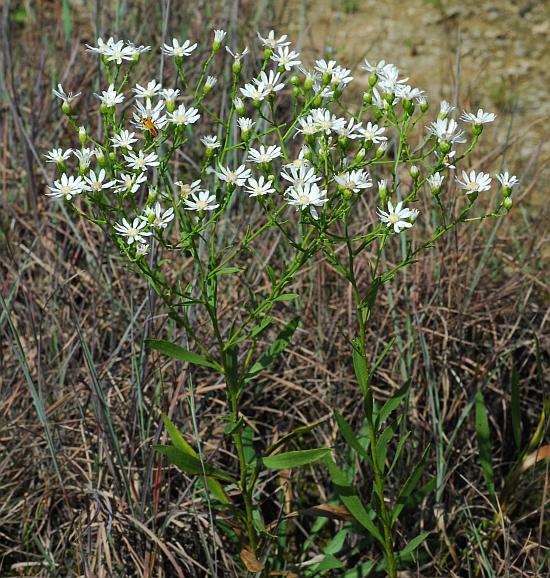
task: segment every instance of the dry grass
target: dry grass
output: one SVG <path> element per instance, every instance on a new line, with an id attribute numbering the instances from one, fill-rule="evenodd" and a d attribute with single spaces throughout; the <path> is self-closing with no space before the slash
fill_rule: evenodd
<path id="1" fill-rule="evenodd" d="M 5 4 L 3 29 L 12 28 L 3 45 L 5 79 L 0 126 L 2 199 L 0 216 L 1 294 L 5 304 L 0 311 L 0 576 L 155 576 L 212 576 L 211 563 L 219 576 L 244 575 L 221 517 L 212 527 L 208 505 L 192 480 L 165 465 L 150 445 L 164 437 L 159 414 L 164 410 L 196 444 L 196 428 L 207 462 L 235 470 L 236 461 L 225 441 L 221 419 L 224 385 L 205 372 L 192 370 L 193 391 L 189 387 L 189 368 L 157 357 L 141 346 L 146 336 L 180 335 L 158 302 L 100 232 L 64 212 L 42 196 L 45 175 L 37 154 L 64 136 L 49 97 L 53 69 L 70 79 L 70 89 L 93 84 L 94 70 L 79 70 L 76 47 L 94 36 L 87 22 L 72 21 L 76 37 L 68 36 L 61 1 L 34 5 L 44 12 L 18 26 L 11 19 L 17 5 Z M 431 446 L 429 467 L 422 481 L 429 487 L 403 519 L 403 541 L 421 530 L 434 530 L 406 576 L 545 576 L 550 570 L 548 548 L 548 431 L 527 458 L 520 461 L 512 430 L 511 382 L 519 383 L 523 449 L 537 430 L 547 392 L 550 334 L 548 329 L 547 286 L 541 254 L 547 222 L 544 215 L 531 215 L 526 211 L 500 227 L 475 225 L 446 240 L 385 288 L 371 324 L 370 345 L 375 354 L 391 336 L 397 338 L 374 383 L 378 398 L 385 399 L 412 375 L 411 395 L 402 428 L 412 432 L 410 448 L 398 468 L 403 474 L 419 460 L 425 446 Z M 301 326 L 288 352 L 246 392 L 242 412 L 255 433 L 253 443 L 259 451 L 297 426 L 319 420 L 324 423 L 312 433 L 319 445 L 334 446 L 343 464 L 350 459 L 330 415 L 334 406 L 358 429 L 362 424 L 360 400 L 349 358 L 349 341 L 354 336 L 351 295 L 330 267 L 321 260 L 302 273 L 295 288 L 302 295 Z M 334 497 L 322 467 L 298 473 L 263 478 L 261 488 L 265 521 L 289 519 L 288 544 L 279 554 L 293 565 L 314 557 L 344 523 L 332 518 L 319 533 L 311 508 Z M 500 501 L 497 509 L 490 500 L 479 461 L 473 401 L 481 388 L 489 412 L 494 481 Z M 162 15 L 147 2 L 148 13 L 138 18 L 138 9 L 123 14 L 126 34 L 158 45 Z M 358 539 L 348 539 L 339 555 L 351 569 L 368 559 L 372 550 Z M 239 317 L 242 286 L 227 288 L 226 318 Z M 210 17 L 207 6 L 199 3 L 191 15 L 195 26 L 205 26 Z M 538 183 L 536 166 L 524 166 L 524 192 Z M 215 24 L 236 28 L 235 2 Z M 356 485 L 367 495 L 370 475 L 360 467 Z M 265 272 L 253 265 L 255 288 L 269 283 Z M 262 258 L 276 260 L 275 243 L 265 244 Z M 282 321 L 293 311 L 282 304 L 276 314 Z M 254 21 L 257 15 L 251 6 L 239 16 Z M 174 31 L 186 24 L 183 14 L 170 24 Z M 40 42 L 51 42 L 51 52 L 41 57 Z M 30 65 L 22 69 L 24 46 Z M 237 213 L 227 229 L 239 227 Z M 315 532 L 315 543 L 304 546 Z M 179 267 L 189 266 L 183 255 Z"/>

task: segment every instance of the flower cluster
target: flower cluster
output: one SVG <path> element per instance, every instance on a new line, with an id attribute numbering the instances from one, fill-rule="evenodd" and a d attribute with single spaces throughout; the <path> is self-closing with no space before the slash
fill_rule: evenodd
<path id="1" fill-rule="evenodd" d="M 306 69 L 285 35 L 277 37 L 274 31 L 257 36 L 264 50 L 264 63 L 257 75 L 242 81 L 242 65 L 250 49 L 227 50 L 233 60 L 232 98 L 227 113 L 215 115 L 202 102 L 218 81 L 207 70 L 226 37 L 224 30 L 216 30 L 201 74 L 191 82 L 183 69 L 184 60 L 202 51 L 195 41 L 174 39 L 160 48 L 164 55 L 173 58 L 182 86 L 164 87 L 156 78 L 137 83 L 129 90 L 123 90 L 132 69 L 118 82 L 120 66 L 136 67 L 140 55 L 152 48 L 110 38 L 105 42 L 99 37 L 96 46 L 88 46 L 88 50 L 99 55 L 107 70 L 108 86 L 97 95 L 107 138 L 99 144 L 84 126 L 79 129 L 80 150 L 55 148 L 46 154 L 46 160 L 55 164 L 60 174 L 49 187 L 48 194 L 74 203 L 79 195 L 87 195 L 98 212 L 89 218 L 106 222 L 127 248 L 136 247 L 131 258 L 142 258 L 149 250 L 150 239 L 162 241 L 164 231 L 172 221 L 177 222 L 182 236 L 203 225 L 208 213 L 221 214 L 234 194 L 257 198 L 264 210 L 273 213 L 281 202 L 301 212 L 302 222 L 326 232 L 349 213 L 363 194 L 367 202 L 377 203 L 379 222 L 370 225 L 382 234 L 399 233 L 412 227 L 420 212 L 409 205 L 416 202 L 422 189 L 429 191 L 442 208 L 440 196 L 446 174 L 473 149 L 485 124 L 495 121 L 495 115 L 479 109 L 476 113 L 462 112 L 459 119 L 472 126 L 472 137 L 463 152 L 456 148 L 468 142 L 467 131 L 452 115 L 455 108 L 443 100 L 437 118 L 428 125 L 423 144 L 416 148 L 410 145 L 414 125 L 429 109 L 423 90 L 410 86 L 395 65 L 383 61 L 373 64 L 366 60 L 362 68 L 368 74 L 368 89 L 353 116 L 341 104 L 342 94 L 354 79 L 350 71 L 333 60 L 317 59 L 311 69 Z M 492 178 L 484 172 L 462 170 L 461 177 L 449 178 L 445 182 L 464 191 L 468 211 L 480 193 L 490 190 Z M 173 155 L 193 141 L 203 143 L 198 157 L 189 166 L 185 181 L 174 181 Z M 511 190 L 519 180 L 506 172 L 495 176 L 501 184 L 502 200 L 497 210 L 511 208 Z M 384 166 L 409 166 L 409 179 L 402 179 L 394 168 L 391 178 L 378 178 L 378 198 L 367 191 L 373 187 L 372 175 L 383 176 Z M 76 127 L 72 104 L 80 94 L 66 93 L 60 84 L 54 94 L 62 100 L 62 109 Z M 133 98 L 132 120 L 127 120 L 121 104 Z M 386 158 L 390 146 L 394 154 L 416 150 L 394 162 Z M 68 161 L 78 160 L 78 175 L 69 174 Z M 292 107 L 276 105 L 290 99 Z M 195 84 L 189 98 L 184 92 Z M 209 134 L 200 134 L 203 123 Z M 169 206 L 159 204 L 159 195 Z M 283 111 L 294 109 L 292 117 Z"/>

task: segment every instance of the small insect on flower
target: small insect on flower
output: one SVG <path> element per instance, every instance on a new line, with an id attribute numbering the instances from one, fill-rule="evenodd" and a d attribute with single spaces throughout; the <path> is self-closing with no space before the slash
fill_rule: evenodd
<path id="1" fill-rule="evenodd" d="M 157 138 L 159 135 L 159 131 L 152 119 L 149 117 L 140 117 L 141 123 L 142 123 L 146 130 L 148 130 L 152 138 Z"/>

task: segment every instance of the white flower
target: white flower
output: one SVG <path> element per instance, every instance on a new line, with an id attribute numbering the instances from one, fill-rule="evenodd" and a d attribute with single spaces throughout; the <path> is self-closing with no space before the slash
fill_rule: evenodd
<path id="1" fill-rule="evenodd" d="M 189 56 L 197 47 L 197 43 L 191 44 L 191 40 L 186 40 L 181 46 L 176 38 L 173 38 L 172 45 L 171 47 L 169 44 L 164 43 L 164 45 L 161 49 L 164 54 L 171 56 L 178 57 Z"/>
<path id="2" fill-rule="evenodd" d="M 477 173 L 472 169 L 469 174 L 463 170 L 462 173 L 462 181 L 457 176 L 455 178 L 460 187 L 465 190 L 467 195 L 484 191 L 489 190 L 491 186 L 491 176 L 482 172 Z"/>
<path id="3" fill-rule="evenodd" d="M 74 155 L 78 158 L 79 162 L 79 169 L 86 170 L 90 165 L 92 157 L 95 155 L 95 151 L 90 148 L 84 148 L 81 150 L 74 150 Z"/>
<path id="4" fill-rule="evenodd" d="M 148 207 L 144 210 L 144 214 L 140 218 L 152 226 L 150 227 L 165 229 L 171 221 L 175 218 L 174 211 L 172 207 L 163 212 L 160 203 L 156 201 L 154 207 Z"/>
<path id="5" fill-rule="evenodd" d="M 400 85 L 404 84 L 409 78 L 398 79 L 399 72 L 398 68 L 393 65 L 386 65 L 383 70 L 382 74 L 379 81 L 379 85 L 381 89 L 384 93 L 395 94 L 397 97 L 397 94 L 400 89 Z"/>
<path id="6" fill-rule="evenodd" d="M 411 210 L 407 208 L 403 208 L 403 204 L 400 200 L 395 207 L 391 203 L 388 199 L 388 212 L 378 209 L 378 214 L 381 221 L 387 224 L 388 227 L 393 227 L 395 233 L 400 233 L 403 229 L 412 227 L 412 223 L 405 220 L 410 218 L 413 214 Z"/>
<path id="7" fill-rule="evenodd" d="M 147 222 L 142 220 L 140 217 L 135 217 L 131 225 L 126 218 L 123 218 L 122 223 L 116 223 L 113 228 L 121 235 L 126 237 L 127 244 L 131 246 L 134 242 L 145 243 L 146 241 L 145 237 L 153 234 L 149 231 L 145 230 L 147 226 Z"/>
<path id="8" fill-rule="evenodd" d="M 259 32 L 256 33 L 262 45 L 273 50 L 277 49 L 276 48 L 288 46 L 292 43 L 286 40 L 288 35 L 283 35 L 276 39 L 274 30 L 271 30 L 265 38 L 261 36 Z"/>
<path id="9" fill-rule="evenodd" d="M 275 192 L 275 190 L 272 186 L 272 181 L 266 180 L 264 176 L 260 176 L 258 180 L 253 178 L 249 178 L 245 187 L 246 192 L 249 193 L 249 197 L 262 196 L 267 194 L 271 194 Z"/>
<path id="10" fill-rule="evenodd" d="M 134 170 L 138 170 L 145 171 L 149 167 L 155 167 L 159 165 L 158 155 L 154 151 L 146 155 L 143 150 L 140 150 L 137 155 L 131 151 L 128 155 L 124 155 L 124 159 L 128 162 L 129 167 Z"/>
<path id="11" fill-rule="evenodd" d="M 186 108 L 184 104 L 180 104 L 178 108 L 172 113 L 169 119 L 171 123 L 172 122 L 177 125 L 185 125 L 194 124 L 201 117 L 196 108 L 192 107 Z"/>
<path id="12" fill-rule="evenodd" d="M 377 127 L 379 125 L 368 122 L 365 128 L 361 129 L 361 133 L 365 140 L 370 141 L 376 144 L 387 140 L 387 137 L 383 135 L 385 131 L 385 127 Z"/>
<path id="13" fill-rule="evenodd" d="M 242 117 L 238 118 L 237 123 L 241 131 L 244 132 L 250 131 L 254 124 L 255 124 L 253 120 L 251 118 L 245 117 Z"/>
<path id="14" fill-rule="evenodd" d="M 493 122 L 497 116 L 493 113 L 489 113 L 485 112 L 480 108 L 476 114 L 464 112 L 461 114 L 460 119 L 466 122 L 471 123 L 478 126 L 486 123 Z"/>
<path id="15" fill-rule="evenodd" d="M 251 170 L 246 168 L 245 165 L 241 165 L 234 171 L 233 171 L 227 167 L 220 166 L 219 167 L 219 171 L 215 171 L 215 173 L 219 179 L 239 187 L 245 184 L 246 180 L 250 177 L 252 173 Z"/>
<path id="16" fill-rule="evenodd" d="M 217 29 L 215 30 L 214 31 L 214 42 L 221 45 L 226 36 L 227 32 L 221 29 Z"/>
<path id="17" fill-rule="evenodd" d="M 503 187 L 511 189 L 519 183 L 519 179 L 513 175 L 509 175 L 508 171 L 504 172 L 495 175 L 496 179 L 500 182 Z"/>
<path id="18" fill-rule="evenodd" d="M 122 64 L 122 60 L 132 60 L 134 56 L 137 52 L 135 47 L 131 45 L 124 46 L 124 41 L 120 40 L 115 43 L 109 44 L 105 47 L 103 54 L 108 61 L 115 61 L 118 65 Z"/>
<path id="19" fill-rule="evenodd" d="M 217 78 L 213 76 L 208 76 L 205 82 L 204 89 L 208 91 L 212 89 L 213 87 L 217 82 Z"/>
<path id="20" fill-rule="evenodd" d="M 136 98 L 152 98 L 156 96 L 162 90 L 162 86 L 160 82 L 157 83 L 155 79 L 148 82 L 147 87 L 143 87 L 138 83 L 133 89 Z"/>
<path id="21" fill-rule="evenodd" d="M 194 193 L 200 189 L 201 183 L 200 178 L 190 184 L 184 183 L 182 181 L 178 181 L 173 184 L 180 189 L 180 198 L 184 200 L 188 198 L 190 194 Z"/>
<path id="22" fill-rule="evenodd" d="M 315 69 L 322 75 L 330 75 L 330 84 L 336 83 L 346 85 L 354 79 L 349 75 L 351 71 L 340 66 L 333 60 L 325 61 L 324 59 L 316 60 Z"/>
<path id="23" fill-rule="evenodd" d="M 439 117 L 443 119 L 445 119 L 454 109 L 455 111 L 455 107 L 451 105 L 451 104 L 444 100 L 440 102 L 440 108 Z"/>
<path id="24" fill-rule="evenodd" d="M 162 114 L 165 106 L 164 101 L 160 101 L 153 107 L 151 99 L 146 99 L 145 107 L 140 101 L 136 101 L 135 106 L 137 112 L 133 112 L 134 125 L 141 128 L 143 127 L 142 120 L 144 118 L 150 119 L 160 131 L 167 123 L 168 121 L 166 114 Z"/>
<path id="25" fill-rule="evenodd" d="M 417 88 L 414 88 L 408 85 L 398 85 L 396 88 L 396 94 L 400 99 L 404 99 L 412 101 L 413 99 L 417 99 L 422 97 L 423 91 Z"/>
<path id="26" fill-rule="evenodd" d="M 103 105 L 107 107 L 113 107 L 117 104 L 123 102 L 124 98 L 125 98 L 123 94 L 118 94 L 115 89 L 113 84 L 110 84 L 107 91 L 102 91 L 102 95 L 95 94 L 100 100 Z"/>
<path id="27" fill-rule="evenodd" d="M 66 94 L 61 84 L 58 84 L 58 89 L 52 91 L 54 95 L 61 99 L 65 103 L 69 104 L 81 94 L 81 92 L 74 94 L 70 92 Z"/>
<path id="28" fill-rule="evenodd" d="M 123 129 L 119 134 L 115 134 L 112 138 L 112 144 L 113 148 L 124 148 L 132 151 L 132 144 L 137 142 L 138 138 L 134 138 L 136 133 Z"/>
<path id="29" fill-rule="evenodd" d="M 139 256 L 143 256 L 147 255 L 150 251 L 150 246 L 146 243 L 138 243 L 136 249 L 136 255 Z"/>
<path id="30" fill-rule="evenodd" d="M 251 161 L 257 163 L 268 163 L 276 158 L 282 155 L 281 147 L 273 145 L 266 147 L 262 144 L 259 151 L 255 149 L 250 149 L 249 153 Z"/>
<path id="31" fill-rule="evenodd" d="M 266 96 L 268 96 L 269 92 L 266 87 L 261 81 L 257 84 L 249 83 L 244 86 L 244 88 L 240 88 L 241 93 L 246 97 L 260 102 L 264 100 Z"/>
<path id="32" fill-rule="evenodd" d="M 110 188 L 117 184 L 115 180 L 104 182 L 106 175 L 105 169 L 101 169 L 97 175 L 93 170 L 86 176 L 84 178 L 88 186 L 87 189 L 93 192 L 98 192 L 104 189 Z"/>
<path id="33" fill-rule="evenodd" d="M 457 122 L 453 119 L 446 119 L 438 118 L 437 121 L 432 123 L 428 128 L 429 133 L 437 137 L 440 142 L 457 143 L 461 143 L 466 142 L 463 131 L 458 130 Z"/>
<path id="34" fill-rule="evenodd" d="M 353 117 L 348 120 L 348 123 L 341 128 L 336 131 L 341 136 L 343 136 L 352 140 L 356 139 L 363 135 L 362 123 L 357 123 Z"/>
<path id="35" fill-rule="evenodd" d="M 314 207 L 323 206 L 328 200 L 326 197 L 326 190 L 321 190 L 316 183 L 308 183 L 303 185 L 298 185 L 287 190 L 285 194 L 289 195 L 288 202 L 290 205 L 295 206 L 300 210 L 310 206 L 310 211 L 313 218 L 317 219 L 318 215 Z"/>
<path id="36" fill-rule="evenodd" d="M 205 136 L 201 138 L 201 141 L 207 149 L 216 149 L 220 147 L 221 147 L 221 142 L 218 141 L 218 137 L 216 136 Z"/>
<path id="37" fill-rule="evenodd" d="M 296 169 L 300 169 L 302 166 L 306 167 L 310 165 L 310 161 L 305 157 L 306 151 L 306 147 L 302 147 L 297 158 L 292 161 L 284 166 L 284 168 L 288 168 L 293 167 Z"/>
<path id="38" fill-rule="evenodd" d="M 120 173 L 120 178 L 115 182 L 119 183 L 118 192 L 123 193 L 133 193 L 137 192 L 140 187 L 142 183 L 146 182 L 147 178 L 145 173 L 141 173 L 137 175 L 132 174 Z"/>
<path id="39" fill-rule="evenodd" d="M 46 159 L 46 162 L 62 163 L 70 157 L 73 152 L 73 149 L 68 148 L 65 152 L 60 148 L 56 149 L 53 149 L 44 155 Z"/>
<path id="40" fill-rule="evenodd" d="M 54 197 L 63 197 L 67 200 L 71 200 L 72 197 L 80 193 L 84 190 L 85 186 L 81 176 L 73 177 L 75 176 L 67 176 L 65 173 L 61 175 L 61 179 L 54 182 L 53 186 L 47 186 L 53 192 L 45 194 Z"/>
<path id="41" fill-rule="evenodd" d="M 263 85 L 268 94 L 282 90 L 285 86 L 283 82 L 280 82 L 281 73 L 270 70 L 268 75 L 265 71 L 260 71 L 260 78 L 254 80 L 255 83 Z"/>
<path id="42" fill-rule="evenodd" d="M 441 189 L 444 178 L 444 177 L 445 176 L 440 173 L 435 173 L 426 179 L 426 181 L 430 187 L 431 191 L 438 191 Z"/>
<path id="43" fill-rule="evenodd" d="M 417 219 L 420 213 L 421 212 L 417 209 L 411 209 L 409 219 L 411 223 L 414 223 Z"/>
<path id="44" fill-rule="evenodd" d="M 319 126 L 314 117 L 310 114 L 305 117 L 300 118 L 299 121 L 300 128 L 297 129 L 297 132 L 301 133 L 304 135 L 313 135 L 321 130 Z"/>
<path id="45" fill-rule="evenodd" d="M 346 190 L 354 192 L 358 192 L 363 189 L 372 187 L 372 182 L 367 172 L 362 170 L 353 170 L 340 176 L 335 174 L 335 181 Z"/>
<path id="46" fill-rule="evenodd" d="M 249 50 L 248 47 L 244 47 L 246 48 L 241 52 L 234 52 L 226 46 L 226 50 L 234 59 L 235 63 L 240 63 L 241 59 L 248 54 Z"/>
<path id="47" fill-rule="evenodd" d="M 107 50 L 115 44 L 112 36 L 107 40 L 106 44 L 100 36 L 97 40 L 97 48 L 86 44 L 87 50 L 98 54 L 102 55 L 106 54 Z"/>
<path id="48" fill-rule="evenodd" d="M 379 77 L 382 77 L 386 75 L 386 71 L 396 67 L 390 63 L 386 64 L 384 60 L 382 60 L 375 64 L 370 64 L 366 58 L 365 61 L 361 68 Z"/>
<path id="49" fill-rule="evenodd" d="M 285 166 L 285 170 L 282 171 L 280 176 L 284 179 L 290 182 L 292 187 L 302 187 L 320 181 L 321 177 L 315 175 L 315 169 L 304 164 L 298 167 L 293 164 Z"/>
<path id="50" fill-rule="evenodd" d="M 179 95 L 181 90 L 177 89 L 173 89 L 169 88 L 171 89 L 164 89 L 160 91 L 160 96 L 165 102 L 166 103 L 174 103 L 176 99 Z"/>
<path id="51" fill-rule="evenodd" d="M 293 51 L 291 51 L 287 45 L 283 47 L 278 47 L 275 53 L 271 57 L 272 60 L 278 63 L 280 67 L 284 68 L 286 71 L 290 71 L 294 66 L 299 66 L 301 63 L 301 61 L 297 59 L 300 53 Z"/>
<path id="52" fill-rule="evenodd" d="M 345 124 L 345 119 L 341 118 L 338 118 L 328 110 L 323 108 L 319 108 L 311 111 L 313 119 L 316 125 L 323 131 L 328 135 L 332 130 L 336 132 L 344 128 Z"/>
<path id="53" fill-rule="evenodd" d="M 211 195 L 209 191 L 205 190 L 201 190 L 196 194 L 191 192 L 191 198 L 185 199 L 184 203 L 185 203 L 187 209 L 194 211 L 210 211 L 215 209 L 220 206 L 216 201 L 216 195 Z"/>
<path id="54" fill-rule="evenodd" d="M 134 50 L 134 54 L 139 54 L 146 53 L 151 51 L 151 46 L 149 46 L 141 45 L 137 46 L 131 42 L 128 42 L 128 45 L 132 47 Z"/>

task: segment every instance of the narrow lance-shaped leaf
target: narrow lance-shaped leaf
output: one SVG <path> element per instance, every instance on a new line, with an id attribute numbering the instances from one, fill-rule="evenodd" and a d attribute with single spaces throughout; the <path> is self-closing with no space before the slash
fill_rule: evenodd
<path id="1" fill-rule="evenodd" d="M 281 469 L 288 469 L 305 465 L 321 460 L 330 454 L 332 450 L 329 448 L 317 448 L 312 449 L 287 452 L 272 456 L 267 456 L 262 459 L 264 466 L 270 469 L 278 470 Z"/>
<path id="2" fill-rule="evenodd" d="M 174 359 L 192 364 L 204 366 L 215 369 L 220 370 L 221 368 L 216 362 L 208 360 L 195 353 L 189 351 L 182 347 L 170 342 L 162 340 L 155 340 L 151 339 L 146 341 L 148 346 Z"/>
<path id="3" fill-rule="evenodd" d="M 477 438 L 481 465 L 485 481 L 491 498 L 495 501 L 496 497 L 494 482 L 491 445 L 489 424 L 487 410 L 482 391 L 478 390 L 476 397 L 476 414 L 475 418 Z"/>

